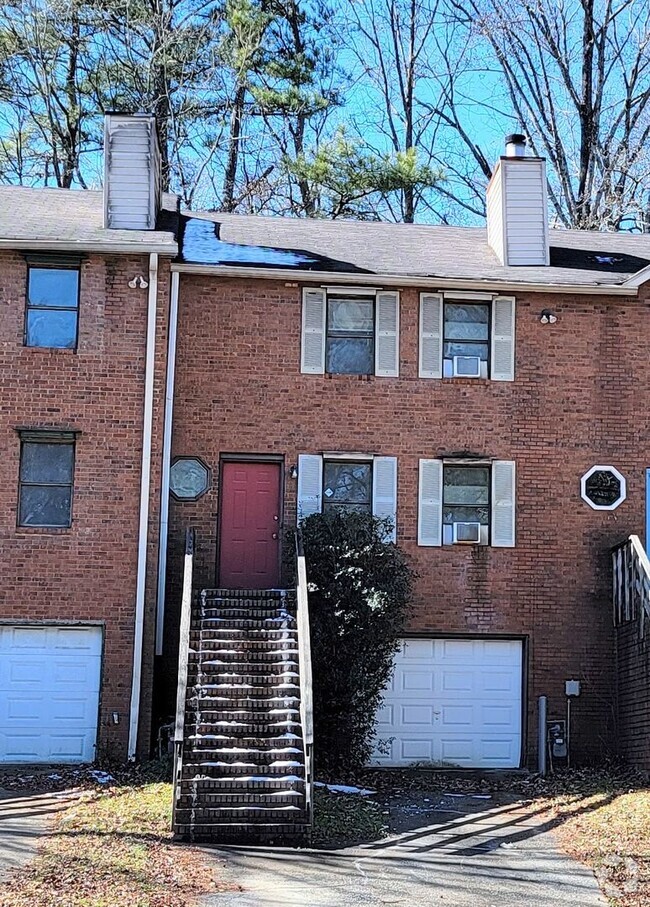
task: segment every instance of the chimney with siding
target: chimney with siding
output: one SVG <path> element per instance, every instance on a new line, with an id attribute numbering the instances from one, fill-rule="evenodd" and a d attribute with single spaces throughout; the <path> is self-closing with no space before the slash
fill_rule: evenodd
<path id="1" fill-rule="evenodd" d="M 506 137 L 506 154 L 498 161 L 487 189 L 487 222 L 488 242 L 497 255 L 502 264 L 512 266 L 545 266 L 549 264 L 549 252 L 546 167 L 544 158 L 525 156 L 526 137 L 519 134 L 513 134 Z"/>
<path id="2" fill-rule="evenodd" d="M 155 117 L 148 114 L 128 114 L 110 113 L 105 116 L 104 138 L 104 227 L 116 229 L 154 230 L 161 201 L 161 173 L 160 156 Z"/>

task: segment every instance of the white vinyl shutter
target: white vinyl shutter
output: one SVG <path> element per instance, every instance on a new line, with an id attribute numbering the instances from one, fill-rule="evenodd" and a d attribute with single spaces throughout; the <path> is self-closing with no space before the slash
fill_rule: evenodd
<path id="1" fill-rule="evenodd" d="M 515 297 L 496 297 L 492 303 L 491 362 L 491 379 L 501 381 L 514 381 L 515 350 Z"/>
<path id="2" fill-rule="evenodd" d="M 419 378 L 442 378 L 443 344 L 443 299 L 441 295 L 435 294 L 421 294 L 420 301 L 419 346 Z"/>
<path id="3" fill-rule="evenodd" d="M 443 486 L 443 460 L 429 459 L 421 459 L 419 463 L 419 496 L 418 519 L 418 545 L 423 546 L 440 546 L 442 542 L 442 508 Z"/>
<path id="4" fill-rule="evenodd" d="M 373 513 L 374 517 L 391 519 L 393 527 L 386 540 L 395 542 L 396 538 L 397 485 L 397 457 L 375 457 L 373 461 L 373 497 L 372 501 Z"/>
<path id="5" fill-rule="evenodd" d="M 322 512 L 322 492 L 323 460 L 320 455 L 299 455 L 298 461 L 297 506 L 297 516 L 299 522 L 312 514 Z"/>
<path id="6" fill-rule="evenodd" d="M 301 372 L 311 374 L 323 374 L 325 370 L 326 309 L 326 290 L 311 288 L 305 288 L 303 292 L 302 316 L 301 359 Z"/>
<path id="7" fill-rule="evenodd" d="M 399 373 L 399 294 L 395 292 L 378 292 L 376 299 L 375 354 L 375 375 L 385 377 L 397 377 Z"/>
<path id="8" fill-rule="evenodd" d="M 515 463 L 511 461 L 493 461 L 492 466 L 492 502 L 491 525 L 491 545 L 495 547 L 514 547 L 515 543 Z"/>

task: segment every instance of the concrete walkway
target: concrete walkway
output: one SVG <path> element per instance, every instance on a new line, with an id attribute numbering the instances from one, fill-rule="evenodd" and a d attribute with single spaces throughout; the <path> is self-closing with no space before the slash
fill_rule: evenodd
<path id="1" fill-rule="evenodd" d="M 372 844 L 336 851 L 225 848 L 217 852 L 220 859 L 225 858 L 230 881 L 242 886 L 243 891 L 209 896 L 201 900 L 202 907 L 378 907 L 385 905 L 403 905 L 407 907 L 555 907 L 604 907 L 605 901 L 590 870 L 566 856 L 559 849 L 552 832 L 531 806 L 509 805 L 480 806 L 480 811 L 465 812 L 459 802 L 447 804 L 436 806 L 420 827 Z"/>
<path id="2" fill-rule="evenodd" d="M 7 873 L 29 861 L 35 854 L 40 838 L 48 833 L 54 816 L 73 802 L 77 795 L 71 792 L 32 794 L 0 789 L 0 880 L 6 877 Z"/>

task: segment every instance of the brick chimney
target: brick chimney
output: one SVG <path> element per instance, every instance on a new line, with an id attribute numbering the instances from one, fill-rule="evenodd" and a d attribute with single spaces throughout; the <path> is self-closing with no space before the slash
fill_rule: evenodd
<path id="1" fill-rule="evenodd" d="M 104 227 L 115 229 L 154 230 L 161 200 L 161 178 L 160 155 L 155 118 L 148 114 L 130 114 L 110 113 L 105 116 L 104 135 Z"/>
<path id="2" fill-rule="evenodd" d="M 512 134 L 506 137 L 506 152 L 497 163 L 487 189 L 487 222 L 488 242 L 497 255 L 502 264 L 512 266 L 547 266 L 549 261 L 548 217 L 547 206 L 546 159 L 526 155 L 526 137 L 520 134 Z"/>

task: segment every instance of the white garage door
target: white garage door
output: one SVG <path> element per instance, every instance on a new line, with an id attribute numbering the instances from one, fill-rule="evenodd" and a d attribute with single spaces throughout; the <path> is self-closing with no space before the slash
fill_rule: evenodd
<path id="1" fill-rule="evenodd" d="M 94 760 L 98 717 L 102 643 L 101 629 L 92 627 L 61 627 L 0 626 L 0 762 L 10 763 L 29 762 L 84 762 Z"/>
<path id="2" fill-rule="evenodd" d="M 476 639 L 404 639 L 396 658 L 395 671 L 379 712 L 373 765 L 404 766 L 419 762 L 478 768 L 512 768 L 520 765 L 522 696 L 522 645 L 520 641 Z"/>

